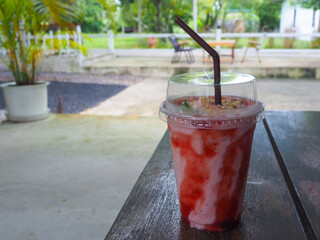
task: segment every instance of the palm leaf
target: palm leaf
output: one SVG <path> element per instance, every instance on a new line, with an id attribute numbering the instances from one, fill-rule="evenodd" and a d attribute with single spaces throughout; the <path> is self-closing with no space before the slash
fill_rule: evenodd
<path id="1" fill-rule="evenodd" d="M 115 1 L 113 0 L 97 0 L 95 1 L 99 3 L 106 9 L 108 18 L 108 20 L 109 18 L 113 26 L 113 30 L 116 31 L 115 16 L 116 12 L 116 8 Z"/>
<path id="2" fill-rule="evenodd" d="M 62 27 L 62 28 L 73 29 L 74 24 L 78 18 L 79 16 L 79 9 L 77 9 L 77 5 L 72 3 L 72 1 L 68 1 L 68 2 L 61 0 L 32 0 L 33 4 L 34 4 L 35 10 L 38 14 L 43 16 L 47 21 L 55 21 L 58 25 Z"/>

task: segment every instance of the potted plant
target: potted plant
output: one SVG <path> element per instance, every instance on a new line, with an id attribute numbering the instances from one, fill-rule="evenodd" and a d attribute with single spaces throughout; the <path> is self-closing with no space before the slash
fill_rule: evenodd
<path id="1" fill-rule="evenodd" d="M 149 48 L 155 48 L 155 46 L 156 46 L 158 42 L 158 38 L 154 37 L 149 37 L 148 36 L 147 41 Z"/>
<path id="2" fill-rule="evenodd" d="M 7 56 L 2 59 L 11 70 L 14 81 L 0 85 L 4 94 L 8 120 L 17 122 L 24 121 L 29 121 L 42 119 L 47 117 L 49 113 L 47 101 L 47 87 L 48 83 L 37 81 L 36 69 L 40 60 L 43 56 L 44 46 L 46 42 L 44 37 L 47 33 L 49 25 L 53 20 L 62 29 L 72 34 L 77 15 L 75 10 L 76 2 L 74 5 L 71 1 L 57 0 L 0 0 L 0 47 L 6 48 Z M 64 46 L 61 42 L 67 40 L 49 39 L 54 42 L 53 46 Z M 71 47 L 77 48 L 83 51 L 84 49 L 79 43 L 72 42 Z"/>

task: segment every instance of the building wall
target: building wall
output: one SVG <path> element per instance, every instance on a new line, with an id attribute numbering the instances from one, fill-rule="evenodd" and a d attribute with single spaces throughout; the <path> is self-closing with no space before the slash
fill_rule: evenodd
<path id="1" fill-rule="evenodd" d="M 289 2 L 285 2 L 282 6 L 281 16 L 280 23 L 280 32 L 294 31 L 298 33 L 306 34 L 310 33 L 317 32 L 318 28 L 320 14 L 319 13 L 320 11 L 318 10 L 315 15 L 315 23 L 313 27 L 312 25 L 313 13 L 313 9 L 308 9 L 302 8 L 298 6 L 292 6 Z M 294 9 L 296 9 L 296 14 L 295 27 L 293 26 L 294 24 Z M 305 37 L 300 38 L 306 40 L 311 40 L 311 38 Z"/>

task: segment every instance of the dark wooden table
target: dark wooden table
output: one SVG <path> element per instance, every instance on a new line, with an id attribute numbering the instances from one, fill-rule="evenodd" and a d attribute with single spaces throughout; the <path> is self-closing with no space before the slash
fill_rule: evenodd
<path id="1" fill-rule="evenodd" d="M 230 54 L 220 54 L 221 56 L 220 61 L 223 62 L 229 62 L 233 63 L 234 59 L 235 40 L 221 40 L 219 41 L 207 41 L 207 42 L 211 47 L 215 47 L 219 46 L 224 48 L 226 47 L 231 49 L 231 50 Z M 205 50 L 203 50 L 203 57 L 202 59 L 204 63 L 207 62 L 211 62 L 213 61 L 212 57 L 205 52 Z M 227 57 L 227 58 L 225 57 L 226 55 Z"/>
<path id="2" fill-rule="evenodd" d="M 320 112 L 304 112 L 278 111 L 276 112 L 267 112 L 265 121 L 258 123 L 255 133 L 243 211 L 241 222 L 237 228 L 223 233 L 210 233 L 190 228 L 181 221 L 172 163 L 170 142 L 168 132 L 164 136 L 134 187 L 111 229 L 105 239 L 111 240 L 130 239 L 178 240 L 191 239 L 197 240 L 208 239 L 266 239 L 270 240 L 279 239 L 290 240 L 299 239 L 320 239 Z"/>

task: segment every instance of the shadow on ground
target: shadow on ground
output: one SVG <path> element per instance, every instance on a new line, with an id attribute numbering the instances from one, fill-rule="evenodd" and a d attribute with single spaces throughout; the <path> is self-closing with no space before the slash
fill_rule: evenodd
<path id="1" fill-rule="evenodd" d="M 126 88 L 126 86 L 120 85 L 113 85 L 81 83 L 60 82 L 56 81 L 51 81 L 48 87 L 48 105 L 52 113 L 78 113 L 86 109 L 91 108 L 97 105 L 101 102 L 115 95 L 120 92 Z M 4 109 L 5 105 L 2 91 L 0 91 L 0 109 Z M 59 103 L 59 97 L 60 95 L 61 103 L 62 107 L 58 107 Z"/>

